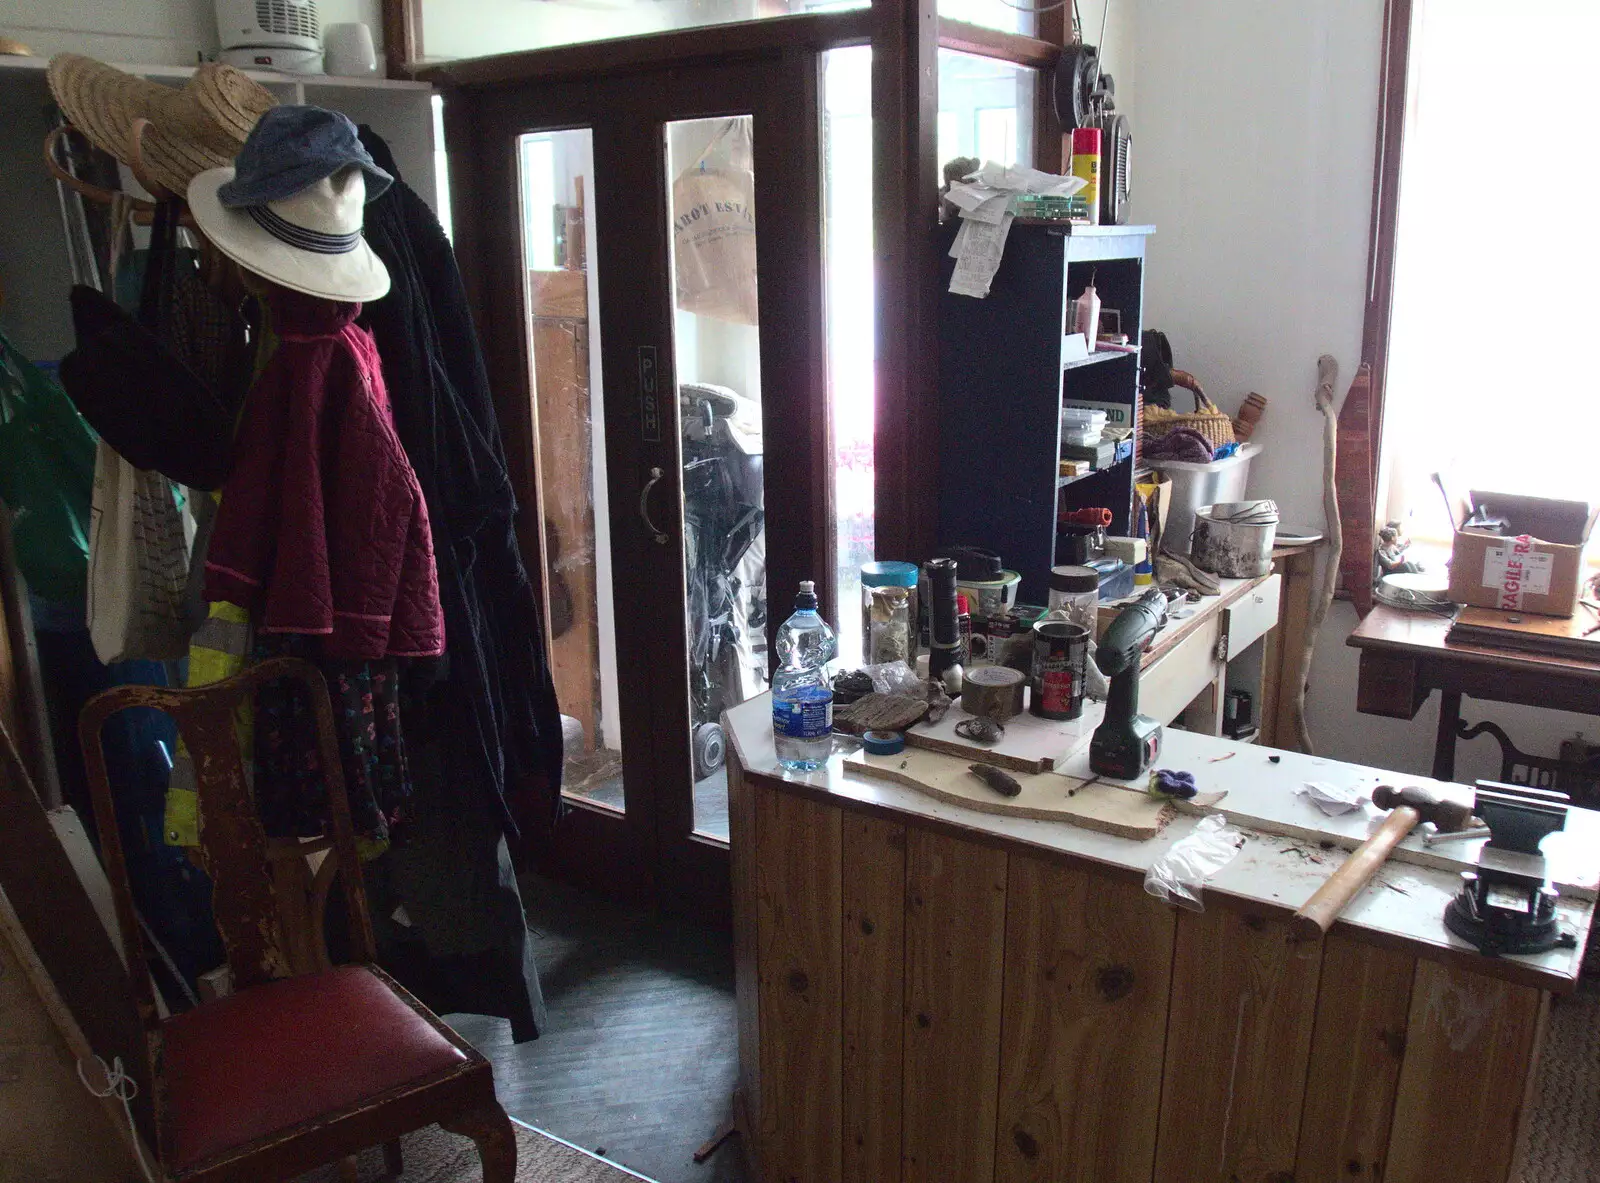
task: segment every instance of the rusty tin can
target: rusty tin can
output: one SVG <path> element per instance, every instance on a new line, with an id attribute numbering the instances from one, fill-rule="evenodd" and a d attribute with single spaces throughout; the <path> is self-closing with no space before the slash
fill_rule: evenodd
<path id="1" fill-rule="evenodd" d="M 1033 645 L 1034 655 L 1030 710 L 1036 716 L 1053 720 L 1070 720 L 1080 717 L 1083 710 L 1086 667 L 1090 637 L 1087 628 L 1062 620 L 1043 620 L 1033 626 Z"/>

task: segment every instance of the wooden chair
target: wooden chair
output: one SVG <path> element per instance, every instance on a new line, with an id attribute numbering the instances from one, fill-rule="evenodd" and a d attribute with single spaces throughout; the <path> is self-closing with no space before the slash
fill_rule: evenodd
<path id="1" fill-rule="evenodd" d="M 129 957 L 150 1063 L 159 1157 L 171 1180 L 214 1182 L 283 1180 L 383 1143 L 389 1170 L 398 1174 L 399 1136 L 433 1122 L 475 1141 L 487 1183 L 514 1183 L 517 1153 L 512 1125 L 495 1098 L 491 1066 L 480 1054 L 374 964 L 374 946 L 327 689 L 316 667 L 296 659 L 278 657 L 209 687 L 185 690 L 126 685 L 103 692 L 85 706 L 78 725 L 105 863 L 123 933 L 141 941 L 100 738 L 103 722 L 128 707 L 154 707 L 172 715 L 195 762 L 202 860 L 214 884 L 213 908 L 232 974 L 233 994 L 163 1021 L 156 1014 L 153 984 L 142 956 Z M 304 684 L 313 708 L 333 833 L 314 843 L 288 845 L 294 857 L 326 852 L 312 880 L 318 912 L 336 874 L 343 884 L 354 964 L 332 968 L 323 949 L 313 972 L 297 972 L 278 897 L 271 844 L 249 795 L 235 724 L 235 712 L 263 684 L 284 677 Z"/>

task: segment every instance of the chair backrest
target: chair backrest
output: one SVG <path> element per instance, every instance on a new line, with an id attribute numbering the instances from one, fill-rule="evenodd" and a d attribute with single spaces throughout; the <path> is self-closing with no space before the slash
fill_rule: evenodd
<path id="1" fill-rule="evenodd" d="M 158 1025 L 149 973 L 131 962 L 142 944 L 101 741 L 102 726 L 114 713 L 133 707 L 157 708 L 172 716 L 194 762 L 202 861 L 213 885 L 213 914 L 226 951 L 235 989 L 242 989 L 295 973 L 272 866 L 272 848 L 250 793 L 235 723 L 237 708 L 265 684 L 285 678 L 303 684 L 311 703 L 330 823 L 326 875 L 338 870 L 347 906 L 351 951 L 357 960 L 372 961 L 375 943 L 367 909 L 330 702 L 324 679 L 315 666 L 298 658 L 269 658 L 231 678 L 192 690 L 130 685 L 111 688 L 88 701 L 79 718 L 79 732 L 105 867 L 112 887 L 119 923 L 130 946 L 130 971 L 147 1028 Z"/>

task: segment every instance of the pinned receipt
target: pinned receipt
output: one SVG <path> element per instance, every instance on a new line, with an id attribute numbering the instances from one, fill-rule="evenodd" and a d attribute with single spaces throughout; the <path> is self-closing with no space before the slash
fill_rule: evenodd
<path id="1" fill-rule="evenodd" d="M 1369 794 L 1355 787 L 1334 785 L 1327 782 L 1307 782 L 1295 791 L 1297 795 L 1305 796 L 1327 815 L 1335 816 L 1361 809 L 1370 798 Z"/>
<path id="2" fill-rule="evenodd" d="M 951 185 L 946 197 L 959 210 L 962 223 L 949 253 L 956 261 L 948 291 L 980 299 L 986 297 L 1001 260 L 1014 216 L 1010 207 L 1014 195 L 1071 196 L 1087 183 L 1080 178 L 1047 173 L 1023 166 L 1003 166 L 988 161 L 980 170 Z"/>

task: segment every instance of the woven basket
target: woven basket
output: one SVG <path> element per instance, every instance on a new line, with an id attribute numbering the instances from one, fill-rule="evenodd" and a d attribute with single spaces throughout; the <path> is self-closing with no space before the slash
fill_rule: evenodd
<path id="1" fill-rule="evenodd" d="M 1187 428 L 1199 432 L 1211 444 L 1214 449 L 1236 441 L 1232 420 L 1209 399 L 1193 376 L 1182 371 L 1173 370 L 1172 375 L 1175 384 L 1191 391 L 1195 401 L 1195 412 L 1182 414 L 1168 408 L 1146 405 L 1143 409 L 1143 434 L 1146 439 L 1155 439 L 1179 428 Z"/>

